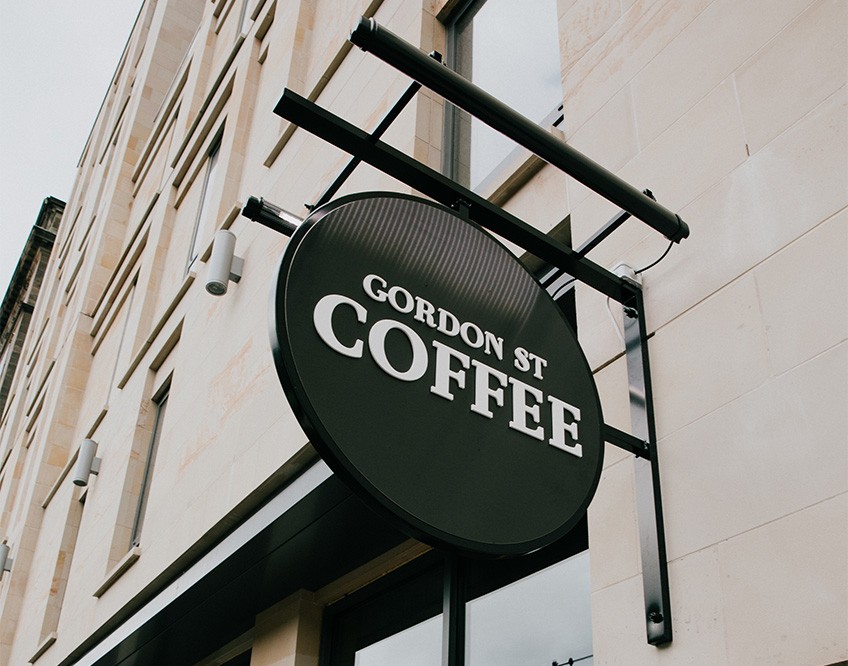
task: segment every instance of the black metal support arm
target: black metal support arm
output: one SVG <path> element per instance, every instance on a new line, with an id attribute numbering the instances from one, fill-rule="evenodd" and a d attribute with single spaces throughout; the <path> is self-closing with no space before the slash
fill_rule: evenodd
<path id="1" fill-rule="evenodd" d="M 605 423 L 604 426 L 604 437 L 605 441 L 631 453 L 640 458 L 651 459 L 650 447 L 648 442 Z"/>
<path id="2" fill-rule="evenodd" d="M 445 563 L 445 571 L 443 587 L 443 617 L 442 666 L 464 666 L 465 662 L 466 609 L 465 578 L 463 574 L 464 564 L 458 555 L 447 555 Z"/>
<path id="3" fill-rule="evenodd" d="M 678 241 L 690 235 L 688 227 L 681 218 L 615 175 L 455 72 L 436 62 L 425 53 L 380 25 L 372 18 L 363 18 L 352 31 L 349 41 L 369 52 L 526 148 L 547 162 L 563 171 L 661 233 L 670 240 Z"/>
<path id="4" fill-rule="evenodd" d="M 265 201 L 261 198 L 251 196 L 242 211 L 242 215 L 286 236 L 290 237 L 301 223 L 302 219 L 275 205 Z"/>
<path id="5" fill-rule="evenodd" d="M 515 243 L 552 265 L 564 269 L 571 275 L 620 303 L 629 296 L 630 289 L 623 280 L 564 245 L 445 176 L 382 142 L 374 140 L 365 132 L 290 90 L 286 89 L 273 112 L 305 130 L 323 139 L 446 206 L 451 207 L 462 201 L 467 205 L 471 219 L 481 226 L 511 242 Z"/>
<path id="6" fill-rule="evenodd" d="M 369 136 L 374 140 L 379 139 L 421 88 L 419 83 L 413 82 L 372 132 Z M 335 179 L 319 197 L 315 203 L 307 206 L 311 211 L 329 202 L 361 162 L 359 157 L 353 156 Z"/>

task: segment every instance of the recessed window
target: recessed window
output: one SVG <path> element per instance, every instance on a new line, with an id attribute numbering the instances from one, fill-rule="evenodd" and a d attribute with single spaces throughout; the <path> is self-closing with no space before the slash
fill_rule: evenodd
<path id="1" fill-rule="evenodd" d="M 464 5 L 446 26 L 448 39 L 448 65 L 513 109 L 537 123 L 552 122 L 562 101 L 558 24 L 556 0 L 527 0 L 521 3 L 510 0 L 477 0 Z M 447 131 L 446 171 L 461 184 L 475 189 L 502 164 L 516 146 L 512 141 L 464 112 L 449 105 L 446 113 Z"/>
<path id="2" fill-rule="evenodd" d="M 7 337 L 5 346 L 0 354 L 0 417 L 5 411 L 5 407 L 6 401 L 12 386 L 12 381 L 14 377 L 14 371 L 17 364 L 11 361 L 15 347 L 18 342 L 18 337 L 20 320 L 15 326 L 11 334 Z"/>
<path id="3" fill-rule="evenodd" d="M 165 387 L 154 400 L 156 407 L 155 419 L 145 460 L 141 487 L 138 497 L 138 501 L 132 528 L 130 544 L 131 547 L 138 546 L 140 542 L 142 527 L 147 506 L 154 465 L 163 427 L 168 398 L 169 387 Z"/>
<path id="4" fill-rule="evenodd" d="M 190 268 L 199 255 L 204 242 L 208 241 L 211 236 L 211 232 L 215 222 L 211 202 L 215 195 L 218 158 L 221 140 L 220 134 L 212 143 L 208 151 L 197 213 L 195 219 L 193 232 L 187 264 L 187 270 Z"/>
<path id="5" fill-rule="evenodd" d="M 138 274 L 136 274 L 120 307 L 123 312 L 119 312 L 115 317 L 122 317 L 120 328 L 120 337 L 118 343 L 118 349 L 115 355 L 109 387 L 109 397 L 114 387 L 116 375 L 119 367 L 123 370 L 128 362 L 128 358 L 132 350 L 133 344 L 127 345 L 127 337 L 138 278 Z"/>
<path id="6" fill-rule="evenodd" d="M 251 3 L 250 0 L 241 0 L 241 6 L 239 18 L 239 27 L 238 34 L 246 34 L 250 25 L 251 19 L 250 13 L 248 10 Z"/>

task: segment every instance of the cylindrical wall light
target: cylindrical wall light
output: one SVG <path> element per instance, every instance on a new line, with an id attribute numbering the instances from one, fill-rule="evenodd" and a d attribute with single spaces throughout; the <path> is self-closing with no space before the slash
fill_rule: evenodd
<path id="1" fill-rule="evenodd" d="M 4 572 L 11 571 L 14 560 L 9 556 L 10 552 L 10 546 L 6 543 L 2 543 L 0 546 L 0 581 L 2 579 Z"/>
<path id="2" fill-rule="evenodd" d="M 213 295 L 221 295 L 226 294 L 229 280 L 237 282 L 241 279 L 243 267 L 243 259 L 234 255 L 236 237 L 231 231 L 222 229 L 216 232 L 213 242 L 213 246 L 208 266 L 207 280 L 205 285 L 207 292 Z"/>
<path id="3" fill-rule="evenodd" d="M 101 459 L 94 456 L 98 447 L 97 442 L 91 439 L 84 439 L 80 447 L 75 468 L 74 467 L 73 483 L 78 486 L 87 486 L 90 474 L 98 475 L 100 467 Z"/>

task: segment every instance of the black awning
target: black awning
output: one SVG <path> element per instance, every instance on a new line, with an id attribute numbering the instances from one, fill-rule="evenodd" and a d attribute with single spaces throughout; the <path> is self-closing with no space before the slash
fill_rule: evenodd
<path id="1" fill-rule="evenodd" d="M 195 662 L 251 629 L 258 613 L 300 589 L 316 590 L 409 538 L 391 527 L 358 499 L 319 461 L 298 477 L 148 601 L 117 615 L 64 660 L 61 664 L 182 664 Z"/>

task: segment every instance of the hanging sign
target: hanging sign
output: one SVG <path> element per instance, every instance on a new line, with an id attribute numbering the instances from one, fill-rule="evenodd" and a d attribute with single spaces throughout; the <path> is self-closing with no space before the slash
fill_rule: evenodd
<path id="1" fill-rule="evenodd" d="M 515 555 L 529 552 L 561 538 L 583 516 L 598 483 L 603 455 L 601 408 L 592 374 L 572 330 L 553 301 L 518 260 L 486 232 L 449 209 L 422 199 L 387 193 L 372 193 L 341 198 L 315 211 L 296 231 L 284 253 L 274 291 L 271 318 L 272 346 L 281 383 L 301 425 L 326 462 L 358 494 L 412 536 L 442 548 L 489 555 Z"/>

